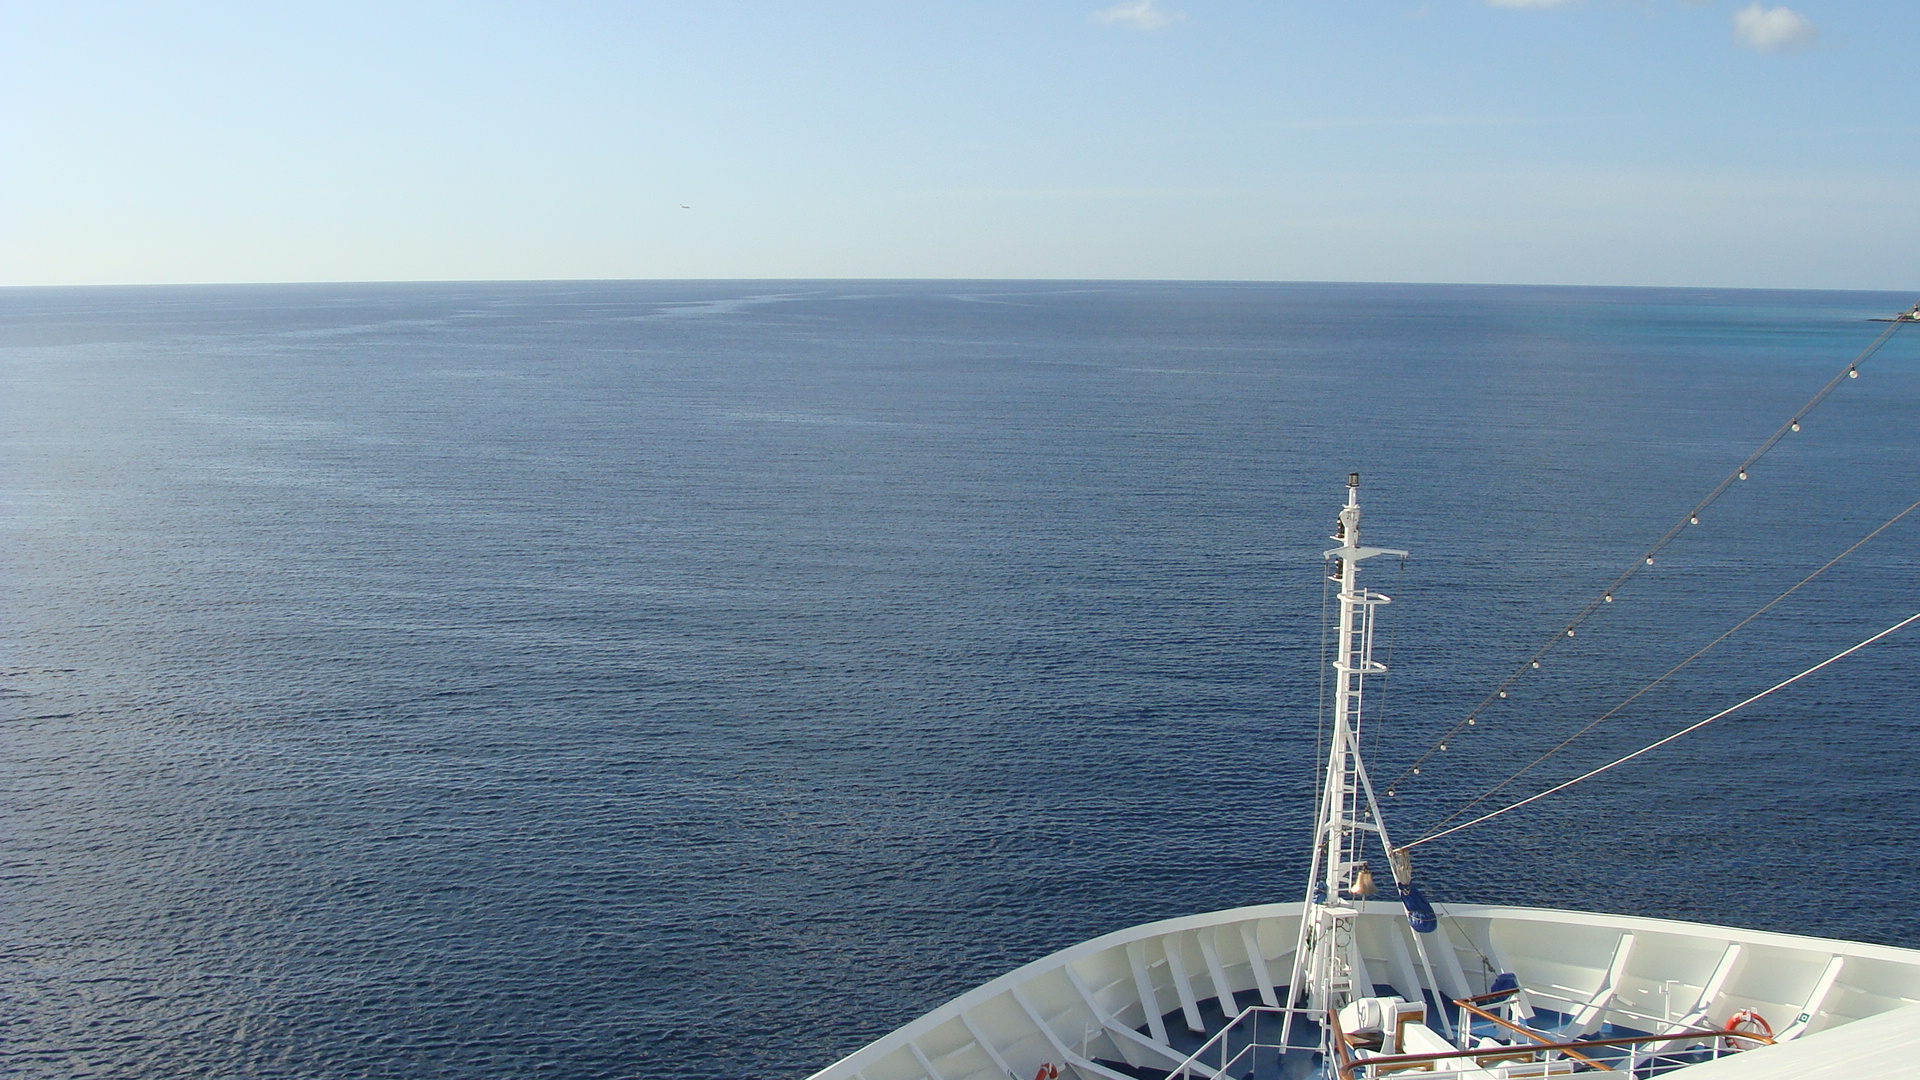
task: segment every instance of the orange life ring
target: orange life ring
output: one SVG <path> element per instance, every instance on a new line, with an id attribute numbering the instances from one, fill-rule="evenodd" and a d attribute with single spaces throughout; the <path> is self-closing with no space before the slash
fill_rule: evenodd
<path id="1" fill-rule="evenodd" d="M 1727 1022 L 1724 1030 L 1730 1034 L 1741 1035 L 1760 1035 L 1771 1041 L 1774 1034 L 1769 1023 L 1756 1011 L 1749 1009 L 1743 1009 L 1732 1015 Z"/>
<path id="2" fill-rule="evenodd" d="M 1058 1068 L 1051 1063 L 1046 1063 L 1041 1065 L 1033 1080 L 1058 1080 L 1060 1074 Z"/>

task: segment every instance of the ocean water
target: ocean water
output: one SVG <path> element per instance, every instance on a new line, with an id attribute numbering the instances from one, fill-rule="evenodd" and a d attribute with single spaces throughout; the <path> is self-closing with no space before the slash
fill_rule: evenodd
<path id="1" fill-rule="evenodd" d="M 1375 285 L 729 282 L 0 290 L 0 1074 L 25 1077 L 801 1077 L 968 987 L 1059 947 L 1144 920 L 1300 895 L 1312 800 L 1326 540 L 1350 470 L 1361 472 L 1366 539 L 1414 553 L 1366 576 L 1395 599 L 1380 640 L 1394 668 L 1366 734 L 1376 778 L 1399 774 L 1871 341 L 1908 295 Z M 1583 907 L 1918 946 L 1920 629 L 1909 630 L 1649 758 L 1523 811 L 1420 849 L 1420 874 L 1436 899 Z M 1906 329 L 1471 730 L 1395 786 L 1389 823 L 1410 839 L 1920 498 L 1920 331 Z M 1707 715 L 1920 610 L 1920 512 L 1915 512 L 1529 777 L 1559 780 Z"/>

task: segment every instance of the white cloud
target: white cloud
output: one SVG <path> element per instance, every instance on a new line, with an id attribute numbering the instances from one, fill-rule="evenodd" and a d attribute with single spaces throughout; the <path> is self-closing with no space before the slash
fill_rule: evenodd
<path id="1" fill-rule="evenodd" d="M 1123 25 L 1136 29 L 1146 31 L 1161 29 L 1183 18 L 1183 14 L 1161 10 L 1156 5 L 1156 0 L 1129 0 L 1095 14 L 1096 20 L 1109 25 Z"/>
<path id="2" fill-rule="evenodd" d="M 1802 15 L 1786 7 L 1764 8 L 1757 2 L 1733 14 L 1735 39 L 1762 52 L 1782 52 L 1798 50 L 1810 46 L 1818 35 L 1818 28 Z"/>
<path id="3" fill-rule="evenodd" d="M 1488 6 L 1512 8 L 1545 8 L 1563 6 L 1571 0 L 1487 0 Z"/>

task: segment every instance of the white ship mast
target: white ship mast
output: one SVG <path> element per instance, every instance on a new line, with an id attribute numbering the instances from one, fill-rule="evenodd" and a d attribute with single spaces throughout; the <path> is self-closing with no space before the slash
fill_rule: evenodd
<path id="1" fill-rule="evenodd" d="M 1283 1025 L 1290 1030 L 1296 1011 L 1306 1011 L 1322 1024 L 1323 1040 L 1331 1036 L 1326 1014 L 1356 999 L 1374 996 L 1374 989 L 1353 930 L 1359 903 L 1373 896 L 1378 888 L 1365 855 L 1367 834 L 1377 837 L 1415 930 L 1430 933 L 1435 924 L 1433 911 L 1411 882 L 1409 862 L 1393 848 L 1359 748 L 1367 677 L 1386 673 L 1386 666 L 1373 658 L 1373 640 L 1377 609 L 1391 602 L 1388 596 L 1359 587 L 1360 562 L 1378 555 L 1407 556 L 1405 551 L 1360 545 L 1359 473 L 1348 477 L 1346 502 L 1333 537 L 1341 546 L 1326 552 L 1332 580 L 1339 584 L 1338 645 L 1332 663 L 1335 679 L 1330 744 L 1321 783 L 1312 864 L 1290 986 L 1292 1001 Z M 1415 937 L 1430 986 L 1436 986 L 1423 944 Z"/>

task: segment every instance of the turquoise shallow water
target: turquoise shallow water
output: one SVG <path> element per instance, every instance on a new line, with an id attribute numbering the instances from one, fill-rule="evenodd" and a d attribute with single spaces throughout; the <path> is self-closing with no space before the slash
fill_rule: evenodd
<path id="1" fill-rule="evenodd" d="M 1397 773 L 1836 372 L 1911 298 L 1894 295 L 1418 286 L 753 282 L 0 290 L 5 558 L 0 635 L 0 1072 L 33 1077 L 799 1076 L 958 992 L 1058 946 L 1160 916 L 1293 897 L 1300 891 L 1312 781 L 1323 547 L 1349 470 L 1363 472 L 1367 538 L 1415 553 L 1369 581 L 1392 595 L 1393 674 L 1371 734 L 1376 773 Z M 1435 898 L 1586 907 L 1920 945 L 1909 904 L 1920 635 L 1907 635 L 1593 786 L 1424 851 L 1421 872 Z M 1394 822 L 1415 833 L 1920 497 L 1920 333 L 1908 329 L 1543 668 L 1393 799 Z M 1920 521 L 1908 519 L 1545 770 L 1556 779 L 1709 713 L 1920 609 Z"/>

